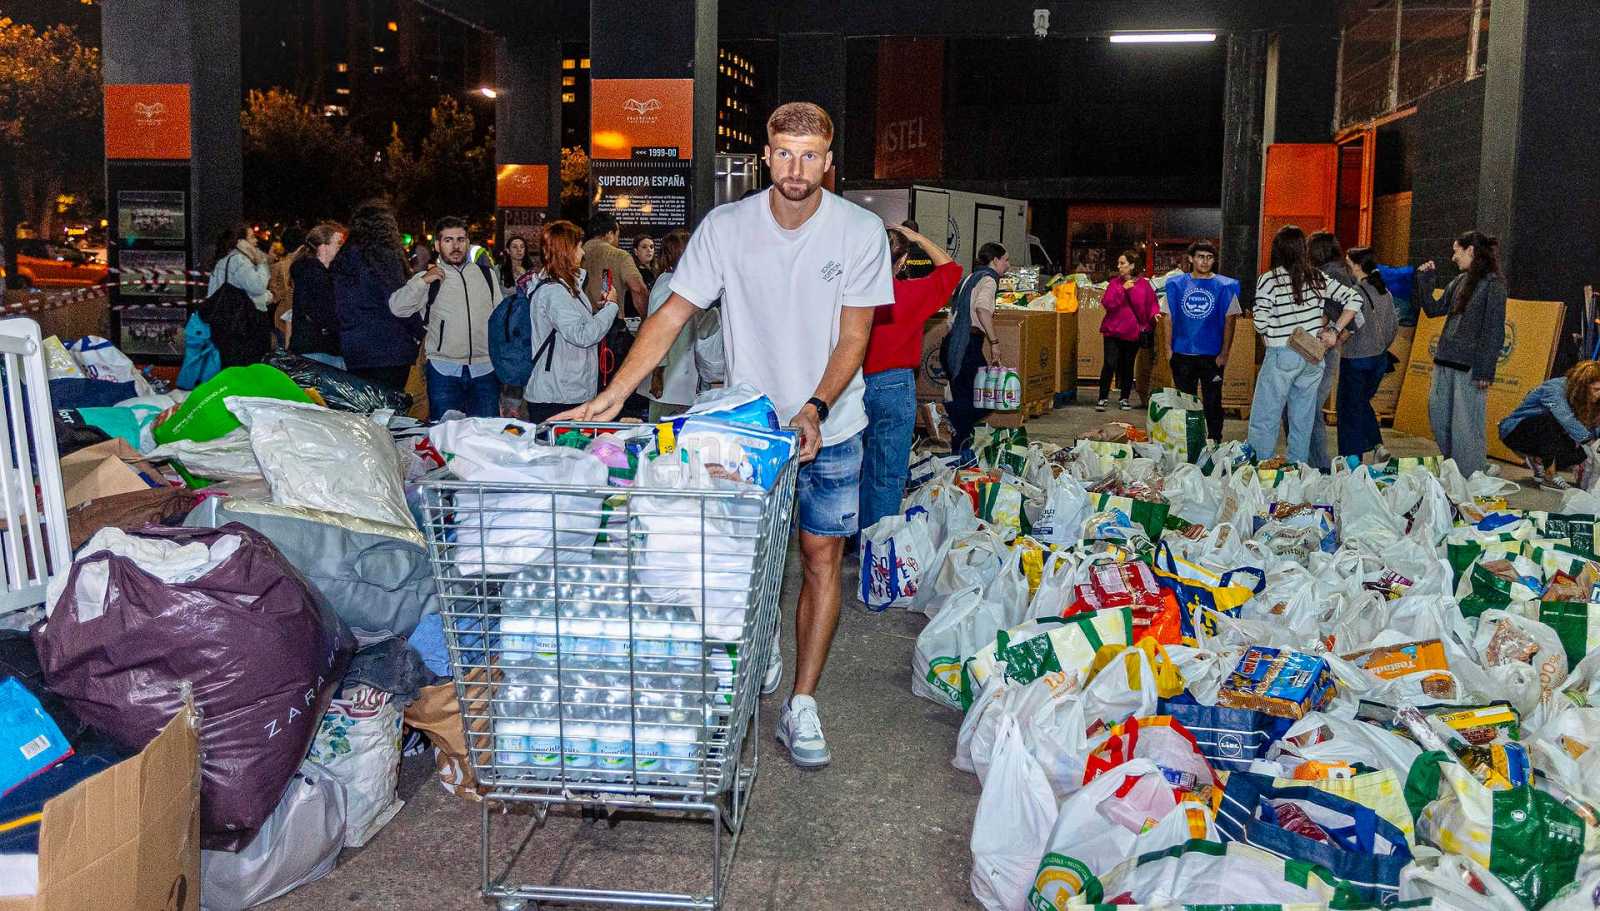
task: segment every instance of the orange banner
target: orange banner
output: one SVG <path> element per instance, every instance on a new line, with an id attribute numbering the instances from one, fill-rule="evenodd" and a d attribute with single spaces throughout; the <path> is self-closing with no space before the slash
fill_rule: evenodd
<path id="1" fill-rule="evenodd" d="M 692 157 L 693 113 L 693 79 L 594 79 L 591 84 L 591 143 L 593 159 L 632 159 L 638 149 L 640 157 L 688 159 Z M 644 150 L 670 150 L 647 155 Z"/>
<path id="2" fill-rule="evenodd" d="M 549 169 L 547 165 L 537 164 L 507 164 L 498 166 L 497 173 L 496 192 L 497 208 L 546 208 L 549 204 Z"/>
<path id="3" fill-rule="evenodd" d="M 105 112 L 105 154 L 108 159 L 158 159 L 183 160 L 191 157 L 189 84 L 108 84 L 104 86 Z"/>

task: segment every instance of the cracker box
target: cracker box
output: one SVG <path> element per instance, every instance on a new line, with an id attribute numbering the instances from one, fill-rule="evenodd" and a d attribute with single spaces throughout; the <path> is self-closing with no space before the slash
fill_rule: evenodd
<path id="1" fill-rule="evenodd" d="M 1299 719 L 1309 712 L 1323 709 L 1334 696 L 1334 685 L 1328 662 L 1323 658 L 1289 650 L 1257 645 L 1248 648 L 1219 691 L 1217 704 L 1234 708 L 1254 710 L 1279 717 Z"/>

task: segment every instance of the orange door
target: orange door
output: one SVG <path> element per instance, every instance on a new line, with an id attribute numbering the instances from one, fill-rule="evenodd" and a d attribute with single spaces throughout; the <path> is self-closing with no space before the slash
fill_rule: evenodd
<path id="1" fill-rule="evenodd" d="M 1270 268 L 1270 250 L 1273 237 L 1281 227 L 1291 224 L 1299 226 L 1308 235 L 1317 231 L 1334 229 L 1337 208 L 1338 148 L 1332 144 L 1309 144 L 1279 143 L 1268 147 L 1265 161 L 1259 267 L 1262 272 Z"/>

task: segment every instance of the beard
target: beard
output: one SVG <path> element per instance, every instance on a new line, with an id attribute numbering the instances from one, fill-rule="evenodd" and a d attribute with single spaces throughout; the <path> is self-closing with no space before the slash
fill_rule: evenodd
<path id="1" fill-rule="evenodd" d="M 781 195 L 790 201 L 797 202 L 803 201 L 813 195 L 820 187 L 820 183 L 814 183 L 803 180 L 788 179 L 788 180 L 779 181 L 776 185 Z"/>

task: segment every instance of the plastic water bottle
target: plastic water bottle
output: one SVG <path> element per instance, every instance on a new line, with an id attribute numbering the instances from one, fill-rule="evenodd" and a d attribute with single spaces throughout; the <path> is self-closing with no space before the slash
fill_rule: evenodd
<path id="1" fill-rule="evenodd" d="M 628 694 L 609 693 L 606 697 L 606 704 L 601 707 L 596 739 L 597 765 L 605 780 L 618 781 L 625 780 L 632 767 L 632 715 L 628 702 Z"/>
<path id="2" fill-rule="evenodd" d="M 596 743 L 598 732 L 595 712 L 598 707 L 593 703 L 590 691 L 576 690 L 569 694 L 564 710 L 565 715 L 563 727 L 562 748 L 564 763 L 570 773 L 591 770 L 595 764 Z"/>
<path id="3" fill-rule="evenodd" d="M 687 608 L 681 608 L 673 612 L 669 633 L 672 640 L 670 644 L 671 666 L 675 671 L 692 672 L 699 670 L 705 653 L 704 632 L 699 622 L 695 619 L 691 610 Z"/>
<path id="4" fill-rule="evenodd" d="M 663 618 L 663 612 L 654 608 L 646 608 L 641 611 L 642 619 L 637 619 L 633 625 L 633 653 L 640 667 L 651 670 L 659 670 L 666 667 L 673 651 L 672 626 Z"/>
<path id="5" fill-rule="evenodd" d="M 986 366 L 978 368 L 974 378 L 972 405 L 976 408 L 982 409 L 986 407 L 987 395 L 986 391 L 989 381 L 989 368 Z"/>
<path id="6" fill-rule="evenodd" d="M 634 747 L 635 751 L 635 769 L 641 783 L 649 781 L 658 781 L 665 768 L 665 761 L 667 753 L 667 728 L 652 719 L 652 723 L 638 724 L 635 729 Z"/>
<path id="7" fill-rule="evenodd" d="M 699 737 L 700 731 L 695 727 L 688 724 L 675 724 L 662 726 L 666 756 L 663 765 L 666 772 L 673 775 L 686 775 L 696 772 L 700 750 Z"/>
<path id="8" fill-rule="evenodd" d="M 528 732 L 526 743 L 528 763 L 539 777 L 552 777 L 561 764 L 563 751 L 560 723 L 558 719 L 559 706 L 549 703 L 534 703 L 529 721 L 525 722 Z"/>
<path id="9" fill-rule="evenodd" d="M 501 618 L 499 622 L 500 636 L 500 659 L 503 664 L 523 664 L 530 663 L 534 657 L 536 622 L 532 616 L 514 615 Z"/>
<path id="10" fill-rule="evenodd" d="M 495 759 L 498 766 L 510 768 L 514 775 L 529 763 L 529 737 L 535 731 L 532 722 L 521 718 L 502 718 L 496 720 L 495 731 Z"/>

